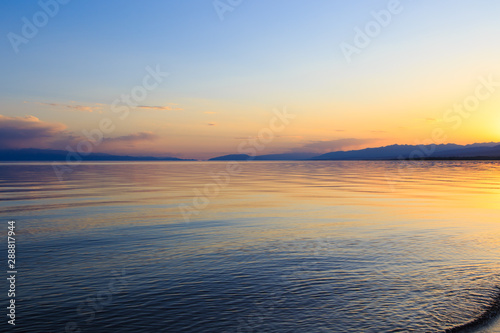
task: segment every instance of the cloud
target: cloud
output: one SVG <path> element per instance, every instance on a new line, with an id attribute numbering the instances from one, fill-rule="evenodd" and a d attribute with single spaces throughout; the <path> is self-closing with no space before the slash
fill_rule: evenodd
<path id="1" fill-rule="evenodd" d="M 47 102 L 33 102 L 36 104 L 48 106 L 58 108 L 62 108 L 85 112 L 97 112 L 102 113 L 102 109 L 107 105 L 100 103 L 95 103 L 92 105 L 85 105 L 75 104 L 78 102 L 72 101 L 67 104 Z M 163 106 L 156 106 L 140 105 L 136 108 L 151 110 L 157 110 L 170 111 L 183 110 L 175 106 L 178 104 L 171 104 Z M 31 103 L 26 101 L 23 103 Z"/>
<path id="2" fill-rule="evenodd" d="M 51 123 L 42 121 L 36 117 L 32 116 L 20 117 L 9 117 L 0 115 L 0 149 L 12 149 L 31 148 L 54 149 L 65 150 L 68 145 L 74 148 L 82 141 L 88 141 L 88 139 L 78 132 L 74 134 L 68 131 L 65 125 L 60 123 Z M 141 143 L 150 142 L 158 139 L 158 135 L 151 132 L 139 132 L 112 138 L 105 138 L 99 145 L 94 148 L 94 152 L 108 152 L 113 153 L 117 150 L 121 150 L 136 146 Z"/>
<path id="3" fill-rule="evenodd" d="M 206 124 L 209 126 L 216 126 L 216 123 L 211 122 L 211 123 Z"/>
<path id="4" fill-rule="evenodd" d="M 303 136 L 293 135 L 278 135 L 275 137 L 279 138 L 283 138 L 298 139 L 303 139 Z"/>
<path id="5" fill-rule="evenodd" d="M 152 141 L 157 139 L 158 137 L 157 135 L 151 132 L 137 132 L 139 133 L 135 133 L 127 135 L 111 138 L 107 138 L 103 141 L 108 143 L 112 142 L 114 143 L 118 142 L 123 143 L 134 143 L 140 141 Z"/>
<path id="6" fill-rule="evenodd" d="M 131 148 L 141 149 L 141 153 L 145 153 L 145 149 L 147 149 L 147 147 L 151 147 L 151 143 L 158 139 L 160 137 L 158 135 L 151 132 L 139 132 L 116 137 L 109 138 L 105 138 L 100 145 L 96 150 L 113 154 L 128 154 L 131 152 Z"/>
<path id="7" fill-rule="evenodd" d="M 183 109 L 172 106 L 152 106 L 140 105 L 136 107 L 138 108 L 154 110 L 159 110 L 172 111 L 181 110 Z"/>
<path id="8" fill-rule="evenodd" d="M 66 126 L 59 123 L 52 123 L 44 122 L 34 116 L 16 117 L 9 117 L 0 115 L 0 148 L 3 149 L 26 148 L 48 148 L 53 147 L 55 143 L 62 141 L 70 141 L 75 138 L 66 131 Z"/>
<path id="9" fill-rule="evenodd" d="M 89 106 L 73 104 L 69 104 L 51 103 L 40 102 L 36 104 L 51 106 L 56 107 L 65 108 L 73 110 L 87 112 L 102 111 L 102 106 L 103 104 L 98 103 L 93 106 Z"/>
<path id="10" fill-rule="evenodd" d="M 317 153 L 319 154 L 336 151 L 347 150 L 359 149 L 368 144 L 378 141 L 378 139 L 366 139 L 348 138 L 339 139 L 326 141 L 312 141 L 300 147 L 292 149 L 291 152 L 304 152 Z"/>

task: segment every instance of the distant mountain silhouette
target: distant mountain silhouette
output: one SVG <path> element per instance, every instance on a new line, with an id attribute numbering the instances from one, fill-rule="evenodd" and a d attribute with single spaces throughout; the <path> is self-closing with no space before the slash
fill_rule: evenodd
<path id="1" fill-rule="evenodd" d="M 479 143 L 467 145 L 450 144 L 432 145 L 392 145 L 381 147 L 347 151 L 339 151 L 327 153 L 317 156 L 311 153 L 291 153 L 263 155 L 252 157 L 245 154 L 233 154 L 221 156 L 210 159 L 210 161 L 243 161 L 302 160 L 384 160 L 409 159 L 500 159 L 500 143 L 492 143 Z"/>
<path id="2" fill-rule="evenodd" d="M 268 160 L 308 160 L 318 155 L 315 153 L 284 153 L 282 154 L 272 154 L 256 156 L 253 160 L 263 160 L 261 161 Z"/>
<path id="3" fill-rule="evenodd" d="M 213 158 L 209 159 L 209 161 L 240 161 L 251 160 L 252 158 L 251 156 L 244 154 L 228 154 L 230 155 L 226 155 Z"/>
<path id="4" fill-rule="evenodd" d="M 500 156 L 500 143 L 485 143 L 483 144 L 462 145 L 452 144 L 430 145 L 393 145 L 375 148 L 368 148 L 359 150 L 347 151 L 339 151 L 324 154 L 313 158 L 313 160 L 377 160 L 400 159 L 425 159 L 464 158 L 480 157 L 482 158 L 489 157 L 494 158 Z"/>
<path id="5" fill-rule="evenodd" d="M 253 157 L 245 154 L 233 154 L 216 157 L 208 160 L 211 161 L 244 161 L 248 160 L 259 161 L 264 161 L 297 160 L 307 160 L 312 158 L 317 155 L 313 153 L 284 153 L 282 154 L 272 154 L 256 156 Z"/>
<path id="6" fill-rule="evenodd" d="M 22 149 L 0 150 L 0 161 L 66 161 L 69 153 L 68 151 L 59 150 L 41 149 L 29 148 L 27 149 Z M 146 157 L 128 156 L 115 155 L 100 153 L 92 153 L 86 156 L 78 155 L 84 161 L 182 161 L 182 159 L 171 157 L 152 157 L 144 156 Z"/>
<path id="7" fill-rule="evenodd" d="M 208 161 L 275 161 L 298 160 L 384 160 L 407 159 L 429 159 L 433 160 L 440 159 L 500 159 L 500 143 L 477 143 L 469 145 L 446 144 L 436 145 L 392 145 L 381 147 L 356 150 L 331 152 L 317 156 L 313 153 L 290 153 L 262 155 L 253 157 L 245 154 L 233 154 L 216 157 Z M 59 150 L 26 148 L 28 149 L 18 149 L 0 150 L 0 161 L 68 161 L 69 151 Z M 83 161 L 192 161 L 195 159 L 183 159 L 172 157 L 161 157 L 116 155 L 101 153 L 92 153 L 86 156 L 78 155 Z"/>
<path id="8" fill-rule="evenodd" d="M 483 157 L 500 157 L 500 144 L 492 147 L 485 146 L 487 147 L 474 147 L 458 149 L 446 151 L 440 153 L 435 156 L 431 156 L 430 158 L 435 157 L 435 158 L 442 157 L 464 158 Z"/>

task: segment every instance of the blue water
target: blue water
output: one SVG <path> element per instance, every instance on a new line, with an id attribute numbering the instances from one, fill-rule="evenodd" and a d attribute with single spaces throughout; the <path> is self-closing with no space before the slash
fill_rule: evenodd
<path id="1" fill-rule="evenodd" d="M 57 178 L 50 164 L 0 164 L 0 218 L 6 236 L 8 219 L 16 220 L 17 267 L 16 294 L 16 326 L 12 329 L 6 320 L 0 326 L 16 332 L 441 332 L 470 322 L 493 309 L 500 292 L 500 210 L 500 164 L 493 162 L 422 162 L 406 168 L 397 162 L 241 162 L 241 173 L 230 177 L 228 184 L 217 187 L 212 175 L 226 170 L 226 162 L 143 162 L 139 163 L 88 163 L 78 166 L 62 182 Z M 186 219 L 179 207 L 192 206 L 197 197 L 205 204 Z M 493 326 L 473 325 L 473 330 L 498 332 L 493 319 Z M 202 196 L 206 186 L 214 190 L 207 196 Z M 7 305 L 6 284 L 1 301 Z"/>

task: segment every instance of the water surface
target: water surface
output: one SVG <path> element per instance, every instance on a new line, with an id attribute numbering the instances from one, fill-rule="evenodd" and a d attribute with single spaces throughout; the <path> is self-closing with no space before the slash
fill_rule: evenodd
<path id="1" fill-rule="evenodd" d="M 490 309 L 499 294 L 500 278 L 500 205 L 500 164 L 496 162 L 423 162 L 407 167 L 398 162 L 241 162 L 241 173 L 231 176 L 227 185 L 216 186 L 217 175 L 226 170 L 227 162 L 83 163 L 62 181 L 57 178 L 50 164 L 0 164 L 0 217 L 6 226 L 9 219 L 17 220 L 17 332 L 236 332 L 441 332 L 471 322 Z M 199 204 L 192 215 L 181 214 L 193 203 Z M 476 328 L 485 332 L 500 332 L 494 325 Z"/>

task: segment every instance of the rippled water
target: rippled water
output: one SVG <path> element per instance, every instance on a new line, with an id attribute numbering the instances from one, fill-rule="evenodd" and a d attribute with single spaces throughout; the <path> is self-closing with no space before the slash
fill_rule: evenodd
<path id="1" fill-rule="evenodd" d="M 58 180 L 50 164 L 0 164 L 0 204 L 5 234 L 9 218 L 17 220 L 17 312 L 15 332 L 28 332 L 441 332 L 470 322 L 493 309 L 500 292 L 500 164 L 496 162 L 424 162 L 407 167 L 395 162 L 241 162 L 241 172 L 228 178 L 214 176 L 226 170 L 227 162 L 143 162 L 139 163 L 87 163 L 79 166 L 63 181 Z M 477 327 L 482 332 L 500 332 L 494 325 Z M 181 213 L 195 202 L 197 214 Z M 216 186 L 216 180 L 230 182 L 224 186 Z"/>

